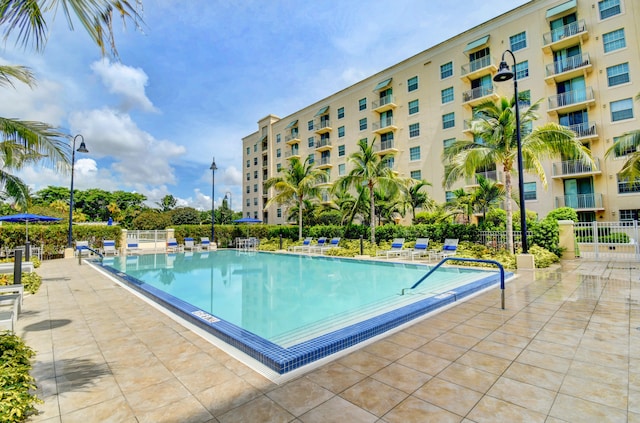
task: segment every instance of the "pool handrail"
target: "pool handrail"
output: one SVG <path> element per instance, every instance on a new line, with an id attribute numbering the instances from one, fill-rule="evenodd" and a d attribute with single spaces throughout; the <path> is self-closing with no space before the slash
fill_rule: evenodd
<path id="1" fill-rule="evenodd" d="M 500 274 L 501 303 L 502 309 L 505 309 L 505 273 L 502 264 L 494 260 L 482 259 L 469 258 L 453 257 L 445 257 L 435 266 L 431 269 L 409 289 L 414 289 L 424 281 L 428 277 L 438 269 L 443 264 L 448 261 L 478 262 L 482 263 L 493 264 L 499 268 Z M 404 295 L 406 289 L 402 289 L 402 294 Z"/>

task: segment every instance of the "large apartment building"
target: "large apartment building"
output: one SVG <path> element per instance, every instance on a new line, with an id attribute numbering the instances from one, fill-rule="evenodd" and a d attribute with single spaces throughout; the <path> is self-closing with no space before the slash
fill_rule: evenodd
<path id="1" fill-rule="evenodd" d="M 431 181 L 430 194 L 438 203 L 450 200 L 452 193 L 442 187 L 444 169 L 442 154 L 444 147 L 455 139 L 473 138 L 468 125 L 475 106 L 484 101 L 513 96 L 513 81 L 493 82 L 503 52 L 509 48 L 516 58 L 515 71 L 524 108 L 527 102 L 543 99 L 535 125 L 553 122 L 572 128 L 596 159 L 596 167 L 590 167 L 560 157 L 544 165 L 549 185 L 545 188 L 537 176 L 524 172 L 525 207 L 543 216 L 557 207 L 568 206 L 576 209 L 582 221 L 610 221 L 638 219 L 640 208 L 640 182 L 629 184 L 617 177 L 625 157 L 603 157 L 617 137 L 629 131 L 640 129 L 639 103 L 634 100 L 640 89 L 640 0 L 534 0 L 471 29 L 283 118 L 271 114 L 259 120 L 257 131 L 243 138 L 244 199 L 243 214 L 273 224 L 286 223 L 287 210 L 277 205 L 263 208 L 272 194 L 262 184 L 288 164 L 289 157 L 309 158 L 318 169 L 325 169 L 331 182 L 350 171 L 347 157 L 357 150 L 359 139 L 375 140 L 374 148 L 381 154 L 393 151 L 396 155 L 390 165 L 399 175 Z M 485 170 L 484 176 L 499 181 L 503 180 L 501 168 Z M 469 186 L 476 181 L 460 181 L 457 187 Z M 506 55 L 506 62 L 513 67 L 511 55 Z"/>

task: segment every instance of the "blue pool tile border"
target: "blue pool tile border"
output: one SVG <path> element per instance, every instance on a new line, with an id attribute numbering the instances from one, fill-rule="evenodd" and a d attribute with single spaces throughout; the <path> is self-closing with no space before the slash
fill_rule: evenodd
<path id="1" fill-rule="evenodd" d="M 449 292 L 412 303 L 399 308 L 286 348 L 280 346 L 219 318 L 169 294 L 105 264 L 96 263 L 133 289 L 160 304 L 174 313 L 251 357 L 281 375 L 367 340 L 486 288 L 500 283 L 500 273 L 487 272 L 486 276 Z M 507 272 L 504 278 L 509 279 L 514 273 Z"/>

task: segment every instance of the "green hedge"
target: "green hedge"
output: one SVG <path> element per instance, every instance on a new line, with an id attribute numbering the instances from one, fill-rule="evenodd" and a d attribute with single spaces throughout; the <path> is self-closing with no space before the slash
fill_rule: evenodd
<path id="1" fill-rule="evenodd" d="M 35 380 L 29 373 L 32 367 L 31 359 L 36 353 L 26 345 L 22 339 L 9 331 L 0 333 L 0 422 L 21 422 L 27 419 L 29 415 L 36 412 L 35 404 L 43 402 L 33 394 L 36 388 Z"/>

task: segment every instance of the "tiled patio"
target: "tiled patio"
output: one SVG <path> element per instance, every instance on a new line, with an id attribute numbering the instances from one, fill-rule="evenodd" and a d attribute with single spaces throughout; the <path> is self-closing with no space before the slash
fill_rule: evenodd
<path id="1" fill-rule="evenodd" d="M 36 295 L 26 297 L 17 332 L 37 351 L 33 372 L 44 404 L 39 406 L 40 414 L 29 419 L 34 422 L 390 422 L 640 422 L 640 263 L 567 261 L 549 270 L 519 272 L 519 278 L 507 286 L 506 310 L 501 310 L 499 289 L 488 292 L 278 386 L 86 265 L 79 266 L 74 260 L 45 261 L 38 271 L 43 277 L 43 286 Z"/>

